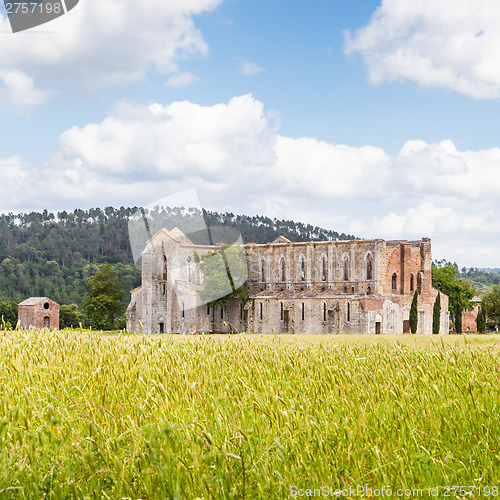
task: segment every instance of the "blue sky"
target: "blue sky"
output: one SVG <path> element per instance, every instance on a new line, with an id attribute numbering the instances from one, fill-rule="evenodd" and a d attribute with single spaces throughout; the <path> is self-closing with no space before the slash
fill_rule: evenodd
<path id="1" fill-rule="evenodd" d="M 495 51 L 500 43 L 500 8 L 494 0 L 438 0 L 434 2 L 401 0 L 369 1 L 197 0 L 143 1 L 139 9 L 133 0 L 84 1 L 60 19 L 23 33 L 11 34 L 4 14 L 0 22 L 0 168 L 4 183 L 1 211 L 70 209 L 103 205 L 146 205 L 158 198 L 195 187 L 202 204 L 210 209 L 294 219 L 365 237 L 406 238 L 432 237 L 435 257 L 455 260 L 462 266 L 498 266 L 500 167 L 499 131 L 500 65 Z"/>

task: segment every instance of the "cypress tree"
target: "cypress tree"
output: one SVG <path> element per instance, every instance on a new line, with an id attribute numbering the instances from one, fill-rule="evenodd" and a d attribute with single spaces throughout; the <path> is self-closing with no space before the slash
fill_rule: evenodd
<path id="1" fill-rule="evenodd" d="M 458 334 L 462 334 L 462 311 L 463 311 L 457 304 L 455 311 L 455 325 L 456 333 Z"/>
<path id="2" fill-rule="evenodd" d="M 415 334 L 417 330 L 418 318 L 417 302 L 418 298 L 418 293 L 419 292 L 415 291 L 411 306 L 410 312 L 409 316 L 410 328 L 412 334 Z"/>
<path id="3" fill-rule="evenodd" d="M 433 317 L 432 330 L 433 334 L 439 334 L 440 328 L 440 318 L 441 308 L 440 297 L 440 293 L 438 292 L 434 305 L 433 310 Z"/>
<path id="4" fill-rule="evenodd" d="M 476 320 L 477 329 L 478 333 L 484 334 L 485 333 L 486 323 L 486 318 L 485 313 L 482 307 L 479 307 L 478 314 Z"/>

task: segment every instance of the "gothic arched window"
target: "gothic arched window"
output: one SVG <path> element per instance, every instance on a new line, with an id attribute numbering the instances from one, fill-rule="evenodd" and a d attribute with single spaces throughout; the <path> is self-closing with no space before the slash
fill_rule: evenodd
<path id="1" fill-rule="evenodd" d="M 327 281 L 327 259 L 325 255 L 322 255 L 321 260 L 321 280 L 323 281 Z"/>
<path id="2" fill-rule="evenodd" d="M 284 258 L 282 257 L 281 256 L 280 263 L 280 280 L 281 282 L 285 282 L 286 280 L 286 263 Z"/>
<path id="3" fill-rule="evenodd" d="M 261 282 L 265 282 L 265 261 L 262 257 L 261 261 L 260 274 L 260 280 Z"/>
<path id="4" fill-rule="evenodd" d="M 343 279 L 344 281 L 348 281 L 349 279 L 349 257 L 346 255 L 344 255 L 343 260 Z"/>
<path id="5" fill-rule="evenodd" d="M 395 272 L 392 276 L 392 290 L 395 291 L 397 290 L 397 275 Z"/>
<path id="6" fill-rule="evenodd" d="M 304 256 L 302 255 L 299 260 L 300 276 L 300 281 L 305 281 L 306 279 L 306 261 Z"/>
<path id="7" fill-rule="evenodd" d="M 367 280 L 369 280 L 373 279 L 373 258 L 371 254 L 368 254 L 366 258 L 366 272 Z"/>

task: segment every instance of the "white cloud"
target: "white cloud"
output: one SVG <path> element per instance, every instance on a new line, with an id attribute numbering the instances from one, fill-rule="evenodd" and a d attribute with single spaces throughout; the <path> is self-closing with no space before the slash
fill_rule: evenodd
<path id="1" fill-rule="evenodd" d="M 26 179 L 28 174 L 25 170 L 25 166 L 19 157 L 14 156 L 4 160 L 0 160 L 0 174 L 3 183 L 17 180 Z"/>
<path id="2" fill-rule="evenodd" d="M 248 61 L 247 59 L 241 59 L 240 73 L 247 76 L 255 75 L 265 71 L 265 69 L 259 66 L 257 63 Z"/>
<path id="3" fill-rule="evenodd" d="M 474 98 L 500 98 L 500 67 L 498 63 L 497 48 L 500 44 L 500 3 L 496 0 L 440 0 L 436 1 L 416 0 L 383 0 L 367 24 L 353 33 L 345 32 L 345 50 L 347 54 L 359 53 L 363 56 L 372 84 L 379 84 L 385 81 L 413 81 L 423 86 L 448 88 Z"/>
<path id="4" fill-rule="evenodd" d="M 52 155 L 38 168 L 24 164 L 17 157 L 0 162 L 0 173 L 4 181 L 0 210 L 58 208 L 99 205 L 138 206 L 186 189 L 196 188 L 205 208 L 299 220 L 364 237 L 399 238 L 419 238 L 429 235 L 442 253 L 436 255 L 469 265 L 495 265 L 493 249 L 498 247 L 500 231 L 498 193 L 500 189 L 500 149 L 477 151 L 460 151 L 449 139 L 433 145 L 419 140 L 408 141 L 395 156 L 373 146 L 356 147 L 329 143 L 309 137 L 292 138 L 279 135 L 274 118 L 265 113 L 263 104 L 248 94 L 211 106 L 202 106 L 187 101 L 143 106 L 122 102 L 101 122 L 68 129 L 61 135 Z M 470 239 L 482 248 L 482 262 L 462 259 L 470 253 Z"/>
<path id="5" fill-rule="evenodd" d="M 429 202 L 424 202 L 401 213 L 390 212 L 385 216 L 353 220 L 348 227 L 353 234 L 362 234 L 367 237 L 382 237 L 386 239 L 419 239 L 423 237 L 430 237 L 433 242 L 433 256 L 440 259 L 444 258 L 450 261 L 457 261 L 460 266 L 473 267 L 498 267 L 499 260 L 498 255 L 498 235 L 500 231 L 500 217 L 496 214 L 497 210 L 479 211 L 473 212 L 464 207 L 460 210 L 455 210 Z"/>
<path id="6" fill-rule="evenodd" d="M 3 36 L 0 46 L 0 68 L 8 74 L 23 75 L 34 82 L 35 87 L 45 92 L 49 88 L 74 87 L 98 88 L 105 86 L 126 84 L 143 80 L 150 71 L 165 75 L 178 73 L 181 60 L 194 55 L 206 55 L 209 49 L 195 25 L 192 16 L 215 8 L 222 0 L 175 0 L 164 2 L 145 0 L 139 4 L 133 0 L 102 0 L 98 2 L 81 2 L 71 11 L 46 25 L 24 32 Z M 7 18 L 0 15 L 0 31 L 6 32 L 10 30 Z"/>
<path id="7" fill-rule="evenodd" d="M 19 157 L 15 156 L 5 159 L 0 159 L 0 177 L 2 180 L 1 196 L 0 208 L 10 211 L 14 211 L 16 207 L 21 207 L 25 206 L 26 198 L 26 192 L 25 190 L 29 183 L 29 180 L 32 169 L 29 165 L 23 163 Z"/>
<path id="8" fill-rule="evenodd" d="M 156 104 L 145 107 L 123 104 L 117 107 L 112 115 L 99 124 L 90 124 L 82 128 L 74 127 L 61 135 L 55 158 L 55 163 L 68 165 L 78 158 L 81 168 L 101 176 L 114 177 L 126 175 L 140 182 L 144 177 L 155 182 L 172 179 L 200 177 L 211 182 L 224 182 L 232 177 L 238 168 L 264 168 L 273 166 L 275 156 L 274 147 L 274 134 L 264 113 L 262 104 L 248 95 L 232 99 L 228 104 L 218 104 L 214 106 L 202 106 L 185 101 L 175 102 L 168 106 Z"/>
<path id="9" fill-rule="evenodd" d="M 178 73 L 173 75 L 166 81 L 166 85 L 171 86 L 177 88 L 181 88 L 186 87 L 192 84 L 200 81 L 200 76 L 190 73 Z"/>
<path id="10" fill-rule="evenodd" d="M 466 200 L 470 201 L 487 199 L 495 200 L 500 189 L 500 148 L 476 151 L 458 151 L 451 140 L 446 140 L 436 144 L 428 144 L 423 141 L 410 141 L 406 143 L 400 152 L 393 160 L 392 170 L 399 172 L 404 189 L 418 193 L 424 193 L 428 196 L 454 197 L 458 200 Z"/>
<path id="11" fill-rule="evenodd" d="M 278 157 L 276 164 L 276 180 L 287 193 L 292 194 L 306 193 L 326 197 L 334 196 L 340 198 L 380 198 L 387 182 L 389 157 L 379 148 L 368 146 L 357 148 L 344 145 L 335 145 L 312 138 L 292 138 L 279 136 L 277 141 L 276 150 Z"/>
<path id="12" fill-rule="evenodd" d="M 426 236 L 452 237 L 461 233 L 465 233 L 470 236 L 479 233 L 495 233 L 500 226 L 500 220 L 491 212 L 476 214 L 469 214 L 459 213 L 448 207 L 438 206 L 431 202 L 423 202 L 414 208 L 410 208 L 401 214 L 391 212 L 381 217 L 368 218 L 364 221 L 354 221 L 353 226 L 356 231 L 361 231 L 368 236 L 373 237 L 383 234 L 387 237 L 396 239 L 403 238 L 420 238 Z"/>
<path id="13" fill-rule="evenodd" d="M 37 89 L 34 86 L 33 79 L 28 77 L 23 73 L 19 71 L 0 71 L 0 80 L 3 84 L 0 88 L 0 102 L 5 106 L 11 104 L 18 108 L 27 109 L 40 105 L 46 102 L 48 98 L 48 92 Z"/>
<path id="14" fill-rule="evenodd" d="M 144 108 L 122 103 L 104 122 L 70 129 L 61 135 L 56 153 L 50 161 L 50 165 L 63 165 L 76 176 L 83 171 L 86 180 L 96 176 L 112 183 L 126 177 L 131 182 L 151 182 L 153 190 L 165 183 L 194 183 L 203 187 L 206 196 L 216 199 L 226 192 L 228 197 L 253 200 L 255 207 L 259 207 L 266 196 L 276 197 L 276 185 L 281 196 L 289 200 L 297 196 L 309 196 L 364 199 L 381 197 L 387 180 L 390 158 L 379 148 L 368 146 L 360 148 L 331 144 L 311 138 L 292 138 L 280 136 L 276 131 L 272 119 L 264 113 L 263 104 L 249 95 L 231 99 L 230 103 L 211 106 L 202 106 L 185 101 L 165 106 L 154 104 Z"/>

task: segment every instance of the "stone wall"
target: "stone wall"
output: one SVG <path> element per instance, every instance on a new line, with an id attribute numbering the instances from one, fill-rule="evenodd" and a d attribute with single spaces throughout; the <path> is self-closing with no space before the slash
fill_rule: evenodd
<path id="1" fill-rule="evenodd" d="M 132 292 L 132 300 L 127 312 L 127 327 L 134 331 L 157 332 L 221 331 L 244 330 L 262 333 L 401 333 L 408 328 L 409 313 L 414 292 L 418 289 L 419 333 L 432 333 L 432 311 L 437 292 L 432 286 L 431 265 L 431 244 L 428 238 L 417 241 L 385 241 L 380 239 L 343 241 L 293 243 L 282 237 L 269 244 L 249 244 L 244 246 L 248 257 L 249 277 L 247 283 L 251 300 L 244 305 L 233 299 L 227 308 L 205 306 L 199 299 L 202 278 L 193 260 L 194 252 L 202 256 L 220 247 L 193 245 L 181 232 L 162 230 L 150 240 L 142 256 L 143 285 Z M 448 333 L 447 297 L 442 295 L 441 333 Z"/>

